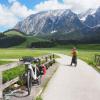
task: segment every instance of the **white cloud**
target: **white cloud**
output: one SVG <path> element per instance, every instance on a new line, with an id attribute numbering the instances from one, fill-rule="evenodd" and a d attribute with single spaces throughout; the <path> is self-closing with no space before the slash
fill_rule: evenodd
<path id="1" fill-rule="evenodd" d="M 0 5 L 0 26 L 7 26 L 8 27 L 9 26 L 10 27 L 14 25 L 18 20 L 8 9 L 8 8 L 3 5 Z"/>
<path id="2" fill-rule="evenodd" d="M 64 4 L 68 5 L 72 8 L 69 8 L 76 12 L 81 12 L 86 10 L 90 8 L 98 8 L 96 7 L 100 6 L 100 0 L 63 0 Z"/>
<path id="3" fill-rule="evenodd" d="M 30 9 L 24 5 L 17 1 L 21 1 L 19 0 L 8 0 L 9 4 L 10 2 L 10 7 L 8 7 L 4 5 L 1 5 L 0 3 L 0 27 L 12 27 L 19 21 L 21 20 L 19 19 L 23 19 L 25 18 L 31 14 L 36 13 L 40 11 L 54 10 L 57 9 L 71 9 L 76 12 L 81 12 L 87 10 L 89 8 L 98 8 L 96 7 L 100 6 L 100 0 L 61 0 L 64 2 L 60 3 L 62 2 L 59 2 L 59 0 L 47 0 L 43 2 L 41 2 L 35 6 L 33 10 L 31 9 Z"/>
<path id="4" fill-rule="evenodd" d="M 4 5 L 1 5 L 0 3 L 0 27 L 10 28 L 15 27 L 13 26 L 17 24 L 16 23 L 22 19 L 26 18 L 28 16 L 33 13 L 34 13 L 34 11 L 29 9 L 25 6 L 16 1 L 17 2 L 13 2 L 10 7 L 8 7 Z"/>
<path id="5" fill-rule="evenodd" d="M 41 11 L 51 10 L 58 9 L 71 9 L 72 11 L 80 13 L 81 12 L 88 10 L 90 8 L 98 8 L 96 7 L 100 6 L 100 0 L 61 0 L 64 2 L 62 3 L 58 1 L 60 0 L 48 0 L 43 2 L 42 2 L 39 4 L 35 6 L 35 11 L 38 11 L 36 12 Z"/>
<path id="6" fill-rule="evenodd" d="M 28 16 L 33 13 L 34 13 L 34 11 L 29 9 L 24 5 L 23 5 L 18 2 L 14 2 L 10 9 L 10 10 L 15 16 L 20 18 L 24 18 Z"/>
<path id="7" fill-rule="evenodd" d="M 58 2 L 58 0 L 48 0 L 44 2 L 42 2 L 39 4 L 35 6 L 35 10 L 36 12 L 43 11 L 52 10 L 59 9 L 63 9 L 70 8 L 69 4 L 68 6 L 64 4 Z"/>

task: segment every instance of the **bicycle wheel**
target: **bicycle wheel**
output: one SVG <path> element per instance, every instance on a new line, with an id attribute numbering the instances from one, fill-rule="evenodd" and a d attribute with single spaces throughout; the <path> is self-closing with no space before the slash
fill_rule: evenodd
<path id="1" fill-rule="evenodd" d="M 31 70 L 28 70 L 27 75 L 27 87 L 28 95 L 30 95 L 31 91 L 32 83 Z"/>

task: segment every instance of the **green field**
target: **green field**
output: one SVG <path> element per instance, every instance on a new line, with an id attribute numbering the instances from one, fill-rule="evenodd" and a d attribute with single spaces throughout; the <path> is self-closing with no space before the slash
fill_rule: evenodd
<path id="1" fill-rule="evenodd" d="M 10 31 L 3 33 L 7 36 L 13 36 L 17 35 L 20 36 L 24 36 L 24 34 L 13 30 L 14 31 Z"/>
<path id="2" fill-rule="evenodd" d="M 11 61 L 0 61 L 0 65 L 2 65 L 7 64 L 13 62 Z"/>
<path id="3" fill-rule="evenodd" d="M 45 55 L 49 53 L 60 53 L 68 55 L 71 55 L 71 50 L 73 46 L 74 45 L 68 45 L 66 46 L 58 46 L 54 48 L 36 49 L 17 49 L 19 48 L 15 49 L 14 48 L 12 49 L 0 49 L 0 59 L 10 59 L 17 58 L 17 59 L 22 57 L 25 56 L 31 56 L 36 57 L 41 55 Z M 76 46 L 78 50 L 78 58 L 82 59 L 83 60 L 89 64 L 93 66 L 93 68 L 94 68 L 98 71 L 100 72 L 100 69 L 96 68 L 94 65 L 94 55 L 96 54 L 100 54 L 100 47 L 99 43 L 98 45 L 94 45 L 94 44 L 92 45 L 78 45 Z M 4 82 L 13 78 L 17 76 L 18 75 L 19 75 L 24 72 L 24 67 L 23 69 L 20 65 L 20 67 L 12 69 L 3 73 L 4 81 Z M 0 61 L 0 64 L 2 64 L 11 63 L 6 61 L 1 62 L 3 61 Z M 70 65 L 70 62 L 69 63 Z"/>
<path id="4" fill-rule="evenodd" d="M 54 42 L 54 44 L 50 39 L 49 41 L 47 36 L 45 39 L 43 38 L 32 36 L 27 35 L 24 33 L 14 30 L 9 30 L 7 31 L 0 35 L 0 47 L 6 49 L 0 49 L 0 59 L 19 59 L 23 57 L 24 56 L 30 56 L 35 57 L 48 54 L 51 53 L 59 53 L 71 56 L 71 49 L 74 47 L 76 47 L 78 51 L 78 58 L 82 59 L 83 60 L 90 65 L 96 70 L 99 72 L 100 72 L 100 68 L 95 67 L 94 57 L 96 53 L 100 55 L 100 44 L 76 44 L 76 42 L 73 46 L 72 44 L 66 45 L 61 45 L 57 42 L 58 43 Z M 25 70 L 24 69 L 23 65 L 17 67 L 3 72 L 3 82 L 9 81 L 10 80 L 18 76 L 23 74 Z M 4 61 L 0 60 L 0 65 L 11 63 L 13 61 Z M 34 48 L 38 46 L 40 48 Z M 50 48 L 45 48 L 47 47 L 49 47 Z M 71 63 L 69 62 L 68 62 L 69 64 Z M 43 46 L 44 48 L 42 48 Z"/>
<path id="5" fill-rule="evenodd" d="M 43 55 L 54 52 L 63 53 L 69 55 L 70 55 L 71 49 L 72 49 L 74 45 L 68 45 L 64 46 L 66 45 L 61 46 L 59 45 L 54 48 L 43 48 L 39 49 L 41 48 L 37 49 L 33 48 L 34 49 L 26 49 L 16 48 L 4 49 L 0 49 L 0 59 L 5 58 L 11 58 L 9 59 L 14 58 L 21 58 L 23 56 L 31 56 L 35 57 L 36 56 Z M 89 59 L 93 57 L 92 55 L 97 54 L 95 53 L 100 53 L 100 44 L 86 44 L 88 45 L 84 44 L 82 45 L 75 45 L 76 49 L 77 47 L 78 52 L 78 56 L 82 58 L 83 59 L 87 56 Z"/>
<path id="6" fill-rule="evenodd" d="M 33 56 L 34 57 L 47 54 L 48 52 L 48 50 L 44 50 L 40 49 L 41 50 L 36 49 L 38 50 L 34 49 L 0 49 L 0 59 L 8 58 L 12 59 L 13 58 L 20 58 L 24 56 Z"/>

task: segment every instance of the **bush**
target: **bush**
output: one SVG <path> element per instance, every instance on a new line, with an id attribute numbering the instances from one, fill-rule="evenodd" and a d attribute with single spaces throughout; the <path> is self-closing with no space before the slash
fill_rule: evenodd
<path id="1" fill-rule="evenodd" d="M 4 38 L 0 38 L 0 48 L 5 48 L 18 45 L 22 43 L 26 40 L 26 38 L 19 36 L 13 36 L 9 37 L 7 36 L 2 37 Z"/>
<path id="2" fill-rule="evenodd" d="M 55 44 L 53 42 L 49 41 L 41 41 L 37 42 L 31 43 L 31 46 L 29 47 L 34 48 L 32 47 L 37 48 L 47 48 L 55 46 Z"/>

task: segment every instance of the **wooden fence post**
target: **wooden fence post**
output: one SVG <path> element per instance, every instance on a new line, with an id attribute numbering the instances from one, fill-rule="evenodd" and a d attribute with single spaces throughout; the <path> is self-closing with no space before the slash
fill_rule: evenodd
<path id="1" fill-rule="evenodd" d="M 45 57 L 47 63 L 48 60 L 48 59 L 49 58 Z"/>
<path id="2" fill-rule="evenodd" d="M 95 66 L 97 66 L 97 55 L 95 55 Z"/>
<path id="3" fill-rule="evenodd" d="M 0 100 L 3 100 L 3 95 L 2 84 L 2 72 L 0 72 Z"/>
<path id="4" fill-rule="evenodd" d="M 96 53 L 95 58 L 95 66 L 100 66 L 100 55 L 97 55 Z"/>
<path id="5" fill-rule="evenodd" d="M 41 59 L 39 59 L 39 66 L 41 63 Z"/>
<path id="6" fill-rule="evenodd" d="M 94 60 L 96 63 L 96 55 L 95 53 Z"/>
<path id="7" fill-rule="evenodd" d="M 100 66 L 100 55 L 98 55 L 98 66 Z"/>
<path id="8" fill-rule="evenodd" d="M 55 56 L 53 53 L 53 63 L 55 63 L 55 58 L 54 60 Z"/>
<path id="9" fill-rule="evenodd" d="M 52 57 L 50 54 L 50 59 L 51 61 Z"/>
<path id="10" fill-rule="evenodd" d="M 53 58 L 55 58 L 55 55 L 53 53 Z"/>

